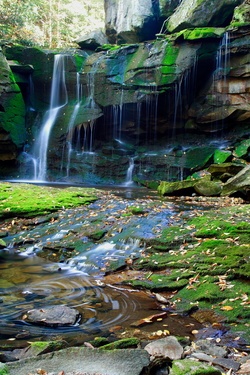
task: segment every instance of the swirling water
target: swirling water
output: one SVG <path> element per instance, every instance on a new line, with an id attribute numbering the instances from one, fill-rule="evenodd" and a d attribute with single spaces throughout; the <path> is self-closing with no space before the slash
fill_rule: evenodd
<path id="1" fill-rule="evenodd" d="M 65 337 L 77 335 L 79 340 L 103 333 L 110 328 L 119 324 L 128 325 L 134 320 L 134 313 L 137 317 L 147 309 L 149 314 L 153 312 L 154 302 L 143 292 L 116 287 L 104 284 L 99 280 L 91 277 L 82 272 L 63 267 L 59 264 L 50 263 L 35 255 L 31 257 L 26 257 L 19 255 L 8 254 L 0 264 L 1 281 L 0 286 L 0 341 L 9 339 L 23 340 L 49 338 L 61 336 Z M 52 305 L 65 305 L 77 309 L 81 315 L 81 319 L 74 326 L 66 327 L 48 327 L 36 326 L 26 323 L 24 319 L 25 314 L 29 309 L 46 307 Z"/>

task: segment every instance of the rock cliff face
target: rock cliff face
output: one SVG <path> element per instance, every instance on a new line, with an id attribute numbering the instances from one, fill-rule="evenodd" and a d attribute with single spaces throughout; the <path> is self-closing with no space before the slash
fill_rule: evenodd
<path id="1" fill-rule="evenodd" d="M 250 107 L 250 71 L 249 36 L 250 30 L 249 7 L 247 1 L 227 0 L 218 2 L 198 1 L 159 1 L 127 2 L 106 0 L 106 33 L 112 43 L 130 43 L 125 45 L 113 44 L 99 46 L 95 52 L 88 50 L 63 50 L 65 83 L 67 91 L 67 103 L 59 110 L 49 136 L 48 153 L 48 179 L 72 179 L 78 182 L 114 182 L 129 181 L 128 172 L 133 169 L 135 180 L 168 179 L 182 178 L 198 167 L 195 160 L 201 151 L 197 151 L 196 156 L 187 156 L 185 141 L 189 133 L 192 145 L 199 143 L 202 137 L 215 132 L 249 127 Z M 56 52 L 17 46 L 5 47 L 0 59 L 5 74 L 1 80 L 0 117 L 2 130 L 2 140 L 10 153 L 1 158 L 15 160 L 25 143 L 25 151 L 33 152 L 32 148 L 43 126 L 44 112 L 50 108 L 53 64 Z M 214 153 L 215 147 L 202 148 L 204 157 L 200 164 L 205 165 Z M 23 167 L 22 174 L 30 178 L 29 167 Z M 162 28 L 164 19 L 172 15 Z M 86 48 L 84 39 L 80 44 Z M 14 97 L 19 107 L 12 102 Z M 173 34 L 170 30 L 179 30 Z M 170 148 L 169 155 L 165 148 Z M 96 43 L 91 39 L 92 46 Z"/>
<path id="2" fill-rule="evenodd" d="M 234 9 L 238 5 L 242 4 L 244 0 L 224 0 L 220 1 L 214 0 L 183 0 L 176 10 L 171 16 L 167 22 L 166 28 L 170 32 L 174 32 L 189 28 L 204 27 L 210 26 L 219 27 L 227 26 L 230 23 Z"/>
<path id="3" fill-rule="evenodd" d="M 105 0 L 105 14 L 106 32 L 110 43 L 134 43 L 155 38 L 155 34 L 159 32 L 165 19 L 170 16 L 179 3 L 179 0 L 139 0 L 135 1 L 131 0 Z"/>

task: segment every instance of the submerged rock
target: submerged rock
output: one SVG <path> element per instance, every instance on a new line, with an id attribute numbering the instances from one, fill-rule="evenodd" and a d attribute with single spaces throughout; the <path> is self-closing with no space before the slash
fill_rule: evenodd
<path id="1" fill-rule="evenodd" d="M 30 323 L 41 325 L 50 326 L 67 326 L 74 325 L 80 317 L 80 313 L 75 309 L 64 306 L 58 305 L 60 306 L 50 306 L 48 307 L 29 310 L 23 317 L 24 320 Z"/>

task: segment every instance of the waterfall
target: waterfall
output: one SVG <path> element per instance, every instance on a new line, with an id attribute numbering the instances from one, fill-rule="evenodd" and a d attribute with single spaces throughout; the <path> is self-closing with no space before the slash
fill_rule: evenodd
<path id="1" fill-rule="evenodd" d="M 227 100 L 228 87 L 227 79 L 227 75 L 230 70 L 230 63 L 229 65 L 230 57 L 229 40 L 230 36 L 229 32 L 226 32 L 223 37 L 217 52 L 216 59 L 216 64 L 215 69 L 213 73 L 211 90 L 212 96 L 212 105 L 214 108 L 212 115 L 212 119 L 215 119 L 216 122 L 220 121 L 223 128 L 223 122 L 225 115 L 222 104 Z"/>
<path id="2" fill-rule="evenodd" d="M 131 157 L 129 160 L 129 165 L 126 176 L 125 186 L 128 186 L 133 184 L 133 179 L 132 179 L 134 167 L 134 161 L 135 157 Z"/>
<path id="3" fill-rule="evenodd" d="M 81 104 L 81 93 L 80 76 L 78 72 L 76 74 L 76 102 L 72 115 L 71 115 L 68 127 L 68 132 L 66 144 L 67 150 L 67 159 L 66 172 L 66 176 L 69 177 L 69 172 L 70 166 L 71 156 L 73 149 L 73 145 L 72 145 L 74 133 L 74 129 L 76 117 L 79 111 Z"/>
<path id="4" fill-rule="evenodd" d="M 46 112 L 39 136 L 35 143 L 34 147 L 35 153 L 38 153 L 37 157 L 38 161 L 38 174 L 37 179 L 42 181 L 46 180 L 47 170 L 47 157 L 50 134 L 60 109 L 66 105 L 68 100 L 66 84 L 65 79 L 65 70 L 64 66 L 65 60 L 65 55 L 57 54 L 54 58 L 54 63 L 52 81 L 50 103 L 50 109 Z"/>

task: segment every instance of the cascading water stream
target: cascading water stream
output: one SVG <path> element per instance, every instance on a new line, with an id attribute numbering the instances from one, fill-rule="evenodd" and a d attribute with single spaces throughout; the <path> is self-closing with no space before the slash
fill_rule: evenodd
<path id="1" fill-rule="evenodd" d="M 79 73 L 77 73 L 76 78 L 76 105 L 75 103 L 74 109 L 69 122 L 68 129 L 68 133 L 66 145 L 67 147 L 67 159 L 66 172 L 66 176 L 69 177 L 70 164 L 72 151 L 73 151 L 73 146 L 72 144 L 74 132 L 74 128 L 76 117 L 79 111 L 81 104 L 81 92 L 80 77 Z"/>
<path id="2" fill-rule="evenodd" d="M 229 69 L 230 51 L 228 47 L 229 41 L 229 34 L 230 33 L 226 32 L 223 37 L 220 44 L 216 57 L 216 65 L 215 70 L 213 74 L 213 79 L 212 88 L 213 92 L 215 95 L 215 104 L 216 106 L 220 106 L 220 100 L 216 100 L 218 99 L 216 95 L 217 92 L 223 92 L 226 86 L 227 76 L 228 71 Z M 224 87 L 219 87 L 222 86 Z"/>
<path id="3" fill-rule="evenodd" d="M 129 160 L 129 165 L 126 176 L 125 186 L 129 186 L 133 184 L 133 179 L 132 179 L 134 167 L 134 161 L 135 157 L 131 157 Z"/>
<path id="4" fill-rule="evenodd" d="M 41 131 L 36 142 L 34 146 L 35 153 L 38 152 L 37 158 L 38 160 L 38 174 L 34 179 L 43 181 L 46 180 L 47 170 L 47 159 L 49 140 L 52 129 L 61 108 L 62 108 L 67 104 L 68 100 L 67 90 L 66 86 L 65 77 L 65 55 L 57 54 L 54 58 L 54 62 L 51 91 L 50 107 L 45 116 Z"/>

